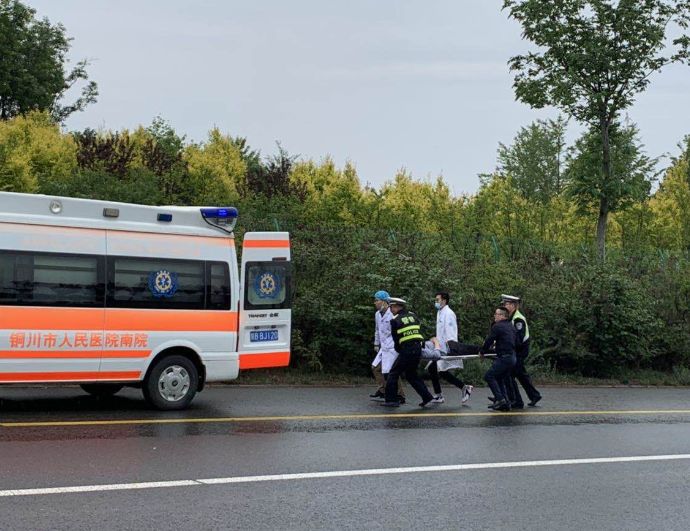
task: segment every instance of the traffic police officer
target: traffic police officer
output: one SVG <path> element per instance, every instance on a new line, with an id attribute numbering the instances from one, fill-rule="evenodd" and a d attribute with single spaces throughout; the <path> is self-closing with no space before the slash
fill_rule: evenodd
<path id="1" fill-rule="evenodd" d="M 490 352 L 496 352 L 496 358 L 491 367 L 486 373 L 484 378 L 493 393 L 494 403 L 488 407 L 501 411 L 510 411 L 510 404 L 505 393 L 505 385 L 506 377 L 510 374 L 516 363 L 515 348 L 515 329 L 509 319 L 509 310 L 504 306 L 495 308 L 494 321 L 490 332 L 480 350 L 481 355 Z"/>
<path id="2" fill-rule="evenodd" d="M 502 294 L 501 297 L 503 305 L 508 309 L 512 323 L 516 331 L 516 364 L 507 383 L 510 387 L 509 392 L 513 407 L 520 409 L 524 407 L 524 403 L 517 384 L 516 380 L 522 385 L 529 399 L 528 405 L 533 407 L 541 400 L 542 396 L 532 383 L 531 379 L 525 368 L 525 361 L 529 353 L 530 338 L 529 329 L 525 316 L 520 312 L 519 307 L 521 301 L 520 297 L 510 295 Z"/>
<path id="3" fill-rule="evenodd" d="M 422 353 L 423 336 L 420 331 L 420 325 L 416 315 L 406 309 L 406 301 L 400 298 L 390 297 L 388 301 L 390 309 L 394 316 L 390 323 L 395 348 L 398 356 L 387 378 L 385 393 L 385 401 L 382 405 L 389 407 L 398 407 L 400 403 L 397 396 L 398 380 L 402 374 L 423 400 L 419 406 L 424 407 L 432 401 L 433 397 L 426 386 L 417 373 L 417 369 Z"/>

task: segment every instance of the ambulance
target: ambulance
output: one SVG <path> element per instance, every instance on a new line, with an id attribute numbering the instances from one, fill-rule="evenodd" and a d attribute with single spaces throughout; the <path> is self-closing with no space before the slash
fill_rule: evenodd
<path id="1" fill-rule="evenodd" d="M 288 366 L 290 358 L 291 314 L 291 258 L 288 232 L 245 232 L 240 266 L 233 231 L 239 212 L 233 207 L 160 207 L 51 196 L 0 192 L 0 384 L 78 384 L 88 394 L 110 396 L 126 386 L 141 388 L 145 399 L 158 410 L 183 410 L 206 383 L 235 380 L 240 370 Z"/>

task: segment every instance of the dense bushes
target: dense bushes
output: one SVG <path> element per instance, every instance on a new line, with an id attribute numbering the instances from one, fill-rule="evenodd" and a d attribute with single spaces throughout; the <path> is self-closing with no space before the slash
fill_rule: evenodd
<path id="1" fill-rule="evenodd" d="M 681 253 L 662 255 L 653 253 L 633 259 L 613 255 L 602 265 L 593 252 L 575 253 L 549 262 L 528 243 L 526 252 L 511 261 L 501 250 L 517 245 L 494 237 L 468 256 L 449 247 L 443 252 L 434 251 L 444 244 L 442 236 L 379 230 L 348 228 L 331 229 L 292 229 L 296 275 L 294 364 L 302 368 L 364 374 L 368 369 L 373 329 L 372 292 L 382 287 L 407 299 L 423 321 L 426 336 L 434 334 L 435 314 L 432 295 L 439 289 L 451 291 L 451 305 L 458 315 L 462 340 L 477 343 L 486 335 L 492 310 L 502 292 L 522 294 L 533 340 L 532 361 L 551 369 L 591 376 L 614 376 L 627 369 L 650 368 L 669 371 L 673 366 L 686 366 L 690 360 L 690 323 L 688 316 L 690 297 L 687 256 Z"/>
<path id="2" fill-rule="evenodd" d="M 373 292 L 382 288 L 407 299 L 423 321 L 426 336 L 435 332 L 434 292 L 449 290 L 463 341 L 478 342 L 486 335 L 492 310 L 502 292 L 522 295 L 533 339 L 532 362 L 547 370 L 606 377 L 631 369 L 662 369 L 684 381 L 690 369 L 690 170 L 690 140 L 669 168 L 657 192 L 611 218 L 607 262 L 599 261 L 592 246 L 595 213 L 578 210 L 566 194 L 555 193 L 530 199 L 510 175 L 486 175 L 476 196 L 453 197 L 442 179 L 420 183 L 403 170 L 380 188 L 362 187 L 352 163 L 339 170 L 332 161 L 298 161 L 280 147 L 277 155 L 263 159 L 242 140 L 212 130 L 204 143 L 186 144 L 162 119 L 133 131 L 64 133 L 42 113 L 0 122 L 0 189 L 106 199 L 151 204 L 234 204 L 239 207 L 238 242 L 246 230 L 290 230 L 295 271 L 293 365 L 301 370 L 368 374 L 373 330 Z"/>

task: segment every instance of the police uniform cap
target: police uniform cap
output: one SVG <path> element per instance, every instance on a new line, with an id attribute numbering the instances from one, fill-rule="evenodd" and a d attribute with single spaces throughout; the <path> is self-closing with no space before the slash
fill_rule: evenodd
<path id="1" fill-rule="evenodd" d="M 374 294 L 374 298 L 382 301 L 387 302 L 390 297 L 390 296 L 388 292 L 384 290 L 379 290 Z"/>
<path id="2" fill-rule="evenodd" d="M 405 300 L 401 298 L 391 297 L 389 297 L 388 302 L 390 305 L 395 304 L 403 306 L 407 304 Z"/>
<path id="3" fill-rule="evenodd" d="M 505 294 L 501 294 L 501 302 L 519 303 L 521 301 L 520 297 Z"/>

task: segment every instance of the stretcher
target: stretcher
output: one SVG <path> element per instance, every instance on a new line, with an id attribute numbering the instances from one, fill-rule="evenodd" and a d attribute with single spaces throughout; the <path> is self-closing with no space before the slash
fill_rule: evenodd
<path id="1" fill-rule="evenodd" d="M 441 356 L 439 360 L 445 360 L 449 361 L 456 360 L 463 360 L 481 358 L 479 357 L 491 358 L 496 357 L 496 353 L 489 353 L 482 356 L 478 354 L 455 355 L 445 356 Z"/>

